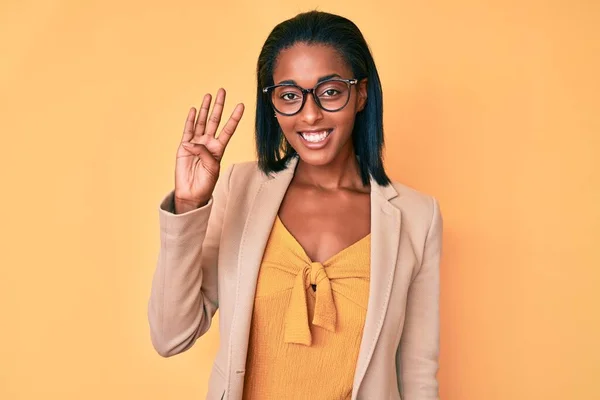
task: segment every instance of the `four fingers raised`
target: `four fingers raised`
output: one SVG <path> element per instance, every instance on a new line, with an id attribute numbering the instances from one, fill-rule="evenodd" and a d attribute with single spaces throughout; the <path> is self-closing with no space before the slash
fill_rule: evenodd
<path id="1" fill-rule="evenodd" d="M 208 92 L 204 97 L 196 119 L 196 111 L 193 107 L 189 110 L 185 125 L 182 139 L 182 143 L 190 142 L 195 138 L 199 138 L 204 135 L 208 135 L 214 138 L 219 124 L 221 120 L 226 94 L 224 89 L 220 88 L 217 93 L 215 102 L 210 116 L 207 120 L 212 98 Z M 235 131 L 242 117 L 245 108 L 243 103 L 238 103 L 234 109 L 230 117 L 224 126 L 216 139 L 225 147 Z"/>

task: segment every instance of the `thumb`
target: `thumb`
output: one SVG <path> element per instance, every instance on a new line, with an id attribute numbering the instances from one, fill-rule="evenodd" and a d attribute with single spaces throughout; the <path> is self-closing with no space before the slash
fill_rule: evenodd
<path id="1" fill-rule="evenodd" d="M 187 142 L 182 142 L 182 145 L 187 148 L 195 148 L 193 147 L 197 145 L 195 143 Z"/>
<path id="2" fill-rule="evenodd" d="M 190 142 L 182 142 L 182 146 L 187 150 L 193 154 L 195 155 L 199 155 L 202 150 L 202 149 L 206 147 L 204 145 Z"/>
<path id="3" fill-rule="evenodd" d="M 214 172 L 217 172 L 219 168 L 219 163 L 206 147 L 205 145 L 201 144 L 187 142 L 183 142 L 182 145 L 191 153 L 195 156 L 199 157 L 203 165 L 210 170 Z"/>

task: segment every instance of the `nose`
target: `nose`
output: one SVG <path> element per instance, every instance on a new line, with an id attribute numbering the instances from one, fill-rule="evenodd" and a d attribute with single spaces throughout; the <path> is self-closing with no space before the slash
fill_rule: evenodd
<path id="1" fill-rule="evenodd" d="M 300 116 L 305 123 L 311 125 L 323 118 L 322 109 L 318 105 L 313 97 L 312 93 L 306 93 L 307 98 L 306 99 L 304 106 L 300 112 Z"/>

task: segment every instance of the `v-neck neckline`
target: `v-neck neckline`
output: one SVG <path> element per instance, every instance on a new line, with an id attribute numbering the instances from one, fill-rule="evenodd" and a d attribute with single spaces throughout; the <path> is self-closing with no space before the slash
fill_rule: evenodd
<path id="1" fill-rule="evenodd" d="M 290 237 L 297 247 L 301 250 L 303 254 L 311 263 L 315 262 L 308 255 L 304 248 L 294 236 L 288 229 L 283 222 L 277 212 L 276 219 L 283 229 L 285 231 L 286 235 Z M 371 236 L 371 231 L 369 233 L 348 246 L 344 248 L 330 257 L 326 260 L 319 264 L 325 265 L 329 263 L 340 255 L 346 252 L 350 249 L 358 245 Z"/>

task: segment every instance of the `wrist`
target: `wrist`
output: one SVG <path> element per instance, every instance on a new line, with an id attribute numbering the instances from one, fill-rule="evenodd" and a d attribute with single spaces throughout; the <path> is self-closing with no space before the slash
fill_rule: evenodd
<path id="1" fill-rule="evenodd" d="M 174 198 L 174 214 L 182 214 L 202 207 L 207 205 L 210 199 L 205 200 L 191 201 Z"/>

